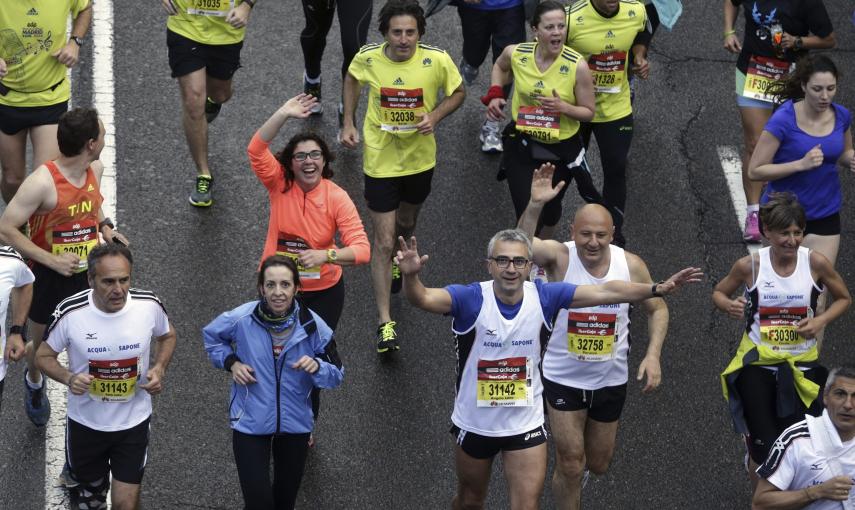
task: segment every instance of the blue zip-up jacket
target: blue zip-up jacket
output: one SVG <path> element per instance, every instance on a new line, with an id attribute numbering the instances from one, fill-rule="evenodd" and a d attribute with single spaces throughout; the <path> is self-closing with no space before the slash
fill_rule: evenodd
<path id="1" fill-rule="evenodd" d="M 207 355 L 215 368 L 230 368 L 234 359 L 253 367 L 256 383 L 244 386 L 231 382 L 230 426 L 239 432 L 256 435 L 283 433 L 309 433 L 314 428 L 310 396 L 313 387 L 329 389 L 339 386 L 343 378 L 343 368 L 337 353 L 332 331 L 320 317 L 296 301 L 298 320 L 294 331 L 276 360 L 273 355 L 272 340 L 267 328 L 252 314 L 259 301 L 253 301 L 221 314 L 202 330 Z M 305 355 L 315 358 L 319 364 L 319 369 L 314 375 L 290 367 Z"/>

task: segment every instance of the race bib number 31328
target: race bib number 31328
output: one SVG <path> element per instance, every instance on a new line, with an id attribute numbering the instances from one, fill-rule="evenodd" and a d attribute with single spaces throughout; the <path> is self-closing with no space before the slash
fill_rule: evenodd
<path id="1" fill-rule="evenodd" d="M 529 406 L 533 405 L 533 392 L 531 386 L 531 378 L 532 372 L 531 359 L 527 357 L 515 357 L 493 360 L 487 360 L 479 359 L 477 369 L 477 407 L 504 407 Z"/>
<path id="2" fill-rule="evenodd" d="M 622 89 L 626 74 L 626 64 L 627 56 L 626 52 L 618 51 L 610 52 L 592 55 L 589 58 L 588 63 L 594 79 L 595 92 L 599 93 L 618 94 Z"/>
<path id="3" fill-rule="evenodd" d="M 424 103 L 423 89 L 419 88 L 411 89 L 384 88 L 380 88 L 380 113 L 381 129 L 385 131 L 399 133 L 416 132 L 416 126 L 422 119 L 426 111 Z"/>
<path id="4" fill-rule="evenodd" d="M 138 358 L 134 357 L 120 360 L 89 360 L 89 373 L 93 378 L 90 384 L 89 394 L 91 399 L 104 402 L 126 402 L 133 398 L 138 375 Z"/>

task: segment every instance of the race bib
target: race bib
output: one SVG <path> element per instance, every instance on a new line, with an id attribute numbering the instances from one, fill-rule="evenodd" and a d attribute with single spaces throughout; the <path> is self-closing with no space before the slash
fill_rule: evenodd
<path id="1" fill-rule="evenodd" d="M 426 112 L 422 88 L 408 89 L 384 88 L 380 89 L 380 111 L 381 129 L 388 132 L 399 133 L 411 133 L 416 131 L 416 126 L 422 119 Z"/>
<path id="2" fill-rule="evenodd" d="M 79 256 L 81 262 L 75 272 L 84 272 L 87 268 L 87 259 L 89 252 L 98 245 L 98 228 L 96 220 L 89 220 L 87 221 L 66 223 L 54 226 L 52 232 L 51 252 L 55 255 L 60 255 L 64 253 L 73 253 Z"/>
<path id="3" fill-rule="evenodd" d="M 300 253 L 311 248 L 302 238 L 288 234 L 280 233 L 277 243 L 277 249 L 276 254 L 286 256 L 293 259 L 297 264 L 300 278 L 313 279 L 320 279 L 321 267 L 319 266 L 310 268 L 306 268 L 299 264 L 298 258 Z"/>
<path id="4" fill-rule="evenodd" d="M 791 64 L 786 61 L 770 57 L 757 56 L 752 55 L 749 61 L 742 95 L 745 97 L 768 102 L 772 102 L 775 100 L 770 96 L 766 94 L 772 85 L 785 79 L 790 69 Z"/>
<path id="5" fill-rule="evenodd" d="M 613 94 L 619 93 L 622 89 L 626 74 L 626 65 L 627 53 L 623 51 L 610 52 L 592 55 L 589 57 L 588 64 L 594 79 L 595 92 Z"/>
<path id="6" fill-rule="evenodd" d="M 804 350 L 804 345 L 808 340 L 796 332 L 799 321 L 809 316 L 809 309 L 805 307 L 759 307 L 760 325 L 760 341 L 775 351 L 787 352 Z"/>
<path id="7" fill-rule="evenodd" d="M 104 402 L 126 402 L 132 399 L 135 393 L 138 376 L 138 357 L 118 360 L 89 360 L 89 373 L 93 378 L 89 390 L 89 395 L 92 400 Z"/>
<path id="8" fill-rule="evenodd" d="M 601 362 L 614 359 L 615 350 L 616 328 L 617 315 L 606 313 L 591 313 L 569 312 L 568 317 L 568 351 L 571 357 L 579 361 L 592 362 Z"/>
<path id="9" fill-rule="evenodd" d="M 228 13 L 235 5 L 235 0 L 189 0 L 190 4 L 187 9 L 187 14 L 220 17 L 225 17 Z"/>
<path id="10" fill-rule="evenodd" d="M 477 407 L 527 407 L 533 405 L 533 392 L 531 386 L 532 367 L 530 357 L 514 357 L 495 360 L 478 360 L 477 371 Z"/>
<path id="11" fill-rule="evenodd" d="M 516 129 L 529 135 L 536 140 L 548 143 L 559 142 L 560 124 L 560 113 L 556 111 L 547 109 L 537 106 L 519 106 L 516 122 Z"/>

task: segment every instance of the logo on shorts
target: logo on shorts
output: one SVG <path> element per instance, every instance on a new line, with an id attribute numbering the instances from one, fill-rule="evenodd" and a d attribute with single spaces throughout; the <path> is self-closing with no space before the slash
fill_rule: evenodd
<path id="1" fill-rule="evenodd" d="M 424 58 L 423 61 L 423 67 L 431 66 L 432 64 L 432 60 L 429 58 Z"/>
<path id="2" fill-rule="evenodd" d="M 404 81 L 399 77 L 393 82 L 393 85 L 404 85 Z"/>
<path id="3" fill-rule="evenodd" d="M 530 439 L 534 439 L 538 437 L 541 437 L 542 433 L 542 432 L 538 430 L 539 431 L 528 433 L 526 433 L 524 437 L 524 441 L 529 441 Z"/>
<path id="4" fill-rule="evenodd" d="M 27 13 L 28 16 L 36 16 L 38 15 L 38 11 L 34 8 L 31 8 Z"/>
<path id="5" fill-rule="evenodd" d="M 558 406 L 562 406 L 566 404 L 565 400 L 563 398 L 559 398 L 555 400 L 555 405 Z"/>

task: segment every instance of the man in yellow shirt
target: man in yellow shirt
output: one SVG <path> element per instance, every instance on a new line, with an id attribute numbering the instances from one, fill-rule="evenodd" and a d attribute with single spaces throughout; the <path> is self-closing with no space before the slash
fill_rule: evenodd
<path id="1" fill-rule="evenodd" d="M 195 207 L 210 207 L 213 202 L 211 190 L 213 180 L 208 161 L 208 124 L 219 114 L 221 106 L 232 97 L 232 77 L 240 66 L 240 54 L 250 13 L 257 0 L 161 0 L 164 8 L 170 16 L 167 22 L 167 42 L 170 66 L 173 79 L 177 77 L 182 97 L 182 123 L 189 148 L 197 170 L 196 184 L 188 200 Z"/>
<path id="2" fill-rule="evenodd" d="M 413 233 L 421 205 L 430 193 L 433 171 L 436 164 L 436 142 L 433 134 L 436 125 L 460 106 L 465 95 L 461 77 L 452 59 L 445 51 L 419 42 L 425 31 L 424 12 L 416 0 L 389 0 L 380 11 L 379 28 L 385 39 L 385 43 L 365 45 L 351 62 L 344 84 L 344 116 L 340 142 L 351 149 L 357 147 L 360 141 L 354 118 L 361 87 L 369 84 L 368 106 L 363 126 L 364 148 L 365 196 L 374 228 L 371 262 L 371 275 L 379 317 L 377 352 L 382 353 L 399 349 L 395 326 L 390 315 L 390 294 L 401 289 L 400 271 L 392 263 L 398 235 L 408 239 Z M 441 102 L 437 100 L 440 90 L 445 94 Z"/>
<path id="3" fill-rule="evenodd" d="M 58 157 L 57 128 L 59 117 L 67 111 L 71 89 L 69 81 L 66 77 L 67 69 L 77 64 L 79 52 L 92 19 L 90 0 L 61 0 L 50 2 L 50 7 L 38 5 L 34 2 L 21 0 L 5 0 L 0 3 L 0 170 L 0 192 L 5 203 L 9 203 L 26 176 L 26 147 L 28 135 L 33 147 L 33 166 Z M 67 35 L 67 21 L 69 13 L 73 19 L 71 33 Z"/>

